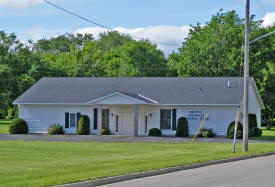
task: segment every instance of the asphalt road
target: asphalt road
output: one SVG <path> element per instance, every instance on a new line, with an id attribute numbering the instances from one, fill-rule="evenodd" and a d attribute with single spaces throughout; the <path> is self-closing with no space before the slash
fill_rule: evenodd
<path id="1" fill-rule="evenodd" d="M 113 184 L 105 185 L 103 187 L 182 187 L 186 186 L 195 187 L 233 187 L 231 186 L 240 187 L 275 187 L 275 155 L 271 155 L 273 156 L 262 157 L 222 164 L 193 169 L 177 172 L 156 176 L 139 179 L 131 180 Z"/>

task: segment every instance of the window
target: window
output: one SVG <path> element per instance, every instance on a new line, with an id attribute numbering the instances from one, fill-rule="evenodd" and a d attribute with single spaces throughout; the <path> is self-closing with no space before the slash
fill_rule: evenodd
<path id="1" fill-rule="evenodd" d="M 171 129 L 171 109 L 161 109 L 160 112 L 160 128 L 163 129 Z"/>
<path id="2" fill-rule="evenodd" d="M 107 129 L 109 129 L 109 109 L 102 109 L 102 128 Z"/>
<path id="3" fill-rule="evenodd" d="M 148 116 L 145 116 L 145 123 L 144 127 L 145 129 L 144 128 L 145 133 L 147 133 L 148 125 Z"/>
<path id="4" fill-rule="evenodd" d="M 76 114 L 74 113 L 70 113 L 70 128 L 72 128 L 76 127 Z"/>
<path id="5" fill-rule="evenodd" d="M 118 131 L 118 115 L 116 115 L 116 120 L 115 125 L 116 123 L 115 129 L 117 133 Z"/>
<path id="6" fill-rule="evenodd" d="M 77 112 L 79 113 L 72 113 L 66 112 L 65 115 L 65 128 L 76 128 L 77 126 L 78 120 L 80 117 L 81 113 Z"/>

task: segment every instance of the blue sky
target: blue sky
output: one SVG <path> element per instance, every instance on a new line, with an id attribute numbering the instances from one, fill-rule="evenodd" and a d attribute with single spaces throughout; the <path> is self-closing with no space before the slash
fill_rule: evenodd
<path id="1" fill-rule="evenodd" d="M 187 35 L 190 24 L 203 23 L 210 20 L 212 15 L 216 13 L 221 7 L 225 10 L 236 10 L 240 17 L 244 17 L 245 0 L 194 0 L 190 1 L 184 0 L 48 0 L 56 4 L 90 19 L 94 21 L 110 27 L 115 28 L 121 32 L 125 32 L 140 37 L 147 38 L 152 40 L 178 44 L 178 46 L 158 46 L 167 53 L 169 53 L 177 48 Z M 33 39 L 36 40 L 44 37 L 48 38 L 60 34 L 68 32 L 73 33 L 77 32 L 82 33 L 88 32 L 92 33 L 96 36 L 105 30 L 63 12 L 45 3 L 41 0 L 0 0 L 0 29 L 8 33 L 15 32 L 21 40 Z M 258 20 L 265 18 L 267 24 L 271 24 L 275 22 L 275 0 L 251 0 L 251 14 L 255 14 Z"/>

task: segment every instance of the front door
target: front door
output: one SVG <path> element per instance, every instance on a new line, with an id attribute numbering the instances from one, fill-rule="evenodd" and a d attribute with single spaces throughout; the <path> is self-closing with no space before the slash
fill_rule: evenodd
<path id="1" fill-rule="evenodd" d="M 134 135 L 134 130 L 133 117 L 133 113 L 123 113 L 121 114 L 120 123 L 120 134 L 125 135 Z"/>
<path id="2" fill-rule="evenodd" d="M 109 129 L 109 109 L 102 109 L 102 128 L 105 129 Z"/>

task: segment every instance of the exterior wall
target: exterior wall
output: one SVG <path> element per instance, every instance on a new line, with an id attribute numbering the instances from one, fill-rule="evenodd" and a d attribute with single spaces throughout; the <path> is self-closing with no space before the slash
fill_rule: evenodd
<path id="1" fill-rule="evenodd" d="M 96 104 L 118 104 L 122 105 L 121 104 L 125 105 L 130 104 L 139 104 L 142 102 L 132 99 L 134 98 L 129 98 L 124 96 L 118 95 L 114 95 L 110 96 L 106 98 L 104 98 L 96 102 Z"/>
<path id="2" fill-rule="evenodd" d="M 133 105 L 103 105 L 103 109 L 110 109 L 109 118 L 109 128 L 112 134 L 129 135 L 134 135 L 134 117 L 133 113 L 134 110 Z M 118 132 L 116 132 L 116 114 L 118 117 Z"/>
<path id="3" fill-rule="evenodd" d="M 83 115 L 88 115 L 90 119 L 91 122 L 93 122 L 93 108 L 90 106 L 73 106 L 43 105 L 19 105 L 19 117 L 25 120 L 27 123 L 29 127 L 29 132 L 32 133 L 47 133 L 47 130 L 51 124 L 57 123 L 63 126 L 65 133 L 76 133 L 76 128 L 70 128 L 66 129 L 65 126 L 65 112 L 75 113 L 79 112 Z"/>
<path id="4" fill-rule="evenodd" d="M 55 123 L 63 126 L 65 133 L 73 134 L 76 133 L 76 128 L 65 128 L 65 112 L 74 113 L 79 113 L 80 111 L 81 115 L 85 115 L 89 116 L 90 122 L 91 134 L 97 134 L 97 130 L 93 129 L 94 125 L 93 123 L 94 119 L 94 111 L 93 113 L 94 108 L 97 108 L 97 105 L 89 106 L 83 106 L 61 105 L 63 106 L 55 105 L 19 105 L 19 117 L 25 120 L 29 127 L 29 133 L 47 133 L 47 129 L 48 129 L 50 125 Z M 112 134 L 132 135 L 134 134 L 133 125 L 133 105 L 102 105 L 102 109 L 110 109 L 109 116 L 109 128 Z M 120 131 L 116 132 L 115 125 L 115 117 L 117 114 L 119 117 L 119 130 Z"/>
<path id="5" fill-rule="evenodd" d="M 228 127 L 231 122 L 235 120 L 237 111 L 237 107 L 228 106 L 170 106 L 149 106 L 143 105 L 140 107 L 142 112 L 139 115 L 139 135 L 148 135 L 144 131 L 144 117 L 146 114 L 150 116 L 150 112 L 152 116 L 148 119 L 149 125 L 148 129 L 155 128 L 160 128 L 160 109 L 177 109 L 177 121 L 181 117 L 185 117 L 188 119 L 189 129 L 189 134 L 194 135 L 198 129 L 202 121 L 202 120 L 198 118 L 196 120 L 190 116 L 190 111 L 194 111 L 201 112 L 201 114 L 206 115 L 207 112 L 210 112 L 208 118 L 205 122 L 202 128 L 212 128 L 214 132 L 218 135 L 225 136 L 227 132 Z M 168 130 L 162 130 L 163 135 L 175 135 L 176 131 Z"/>
<path id="6" fill-rule="evenodd" d="M 261 127 L 261 110 L 260 103 L 258 101 L 257 97 L 255 93 L 254 87 L 250 83 L 249 90 L 249 97 L 248 95 L 249 103 L 249 108 L 248 110 L 249 114 L 256 114 L 257 118 L 257 123 L 258 127 Z M 241 114 L 240 117 L 241 117 L 240 120 L 242 123 L 243 114 L 242 116 L 243 106 L 243 102 L 242 100 L 240 107 Z"/>
<path id="7" fill-rule="evenodd" d="M 226 135 L 227 129 L 230 123 L 235 120 L 238 107 L 230 106 L 170 106 L 148 105 L 139 104 L 138 107 L 138 132 L 139 136 L 146 136 L 151 128 L 160 128 L 160 109 L 177 109 L 177 120 L 181 117 L 187 117 L 189 124 L 189 134 L 194 136 L 202 121 L 200 118 L 194 119 L 191 114 L 191 112 L 198 112 L 203 115 L 209 112 L 208 120 L 205 121 L 203 128 L 212 128 L 217 135 Z M 19 105 L 19 117 L 25 120 L 28 124 L 30 129 L 30 133 L 45 133 L 51 124 L 56 123 L 64 126 L 65 133 L 76 133 L 76 129 L 65 129 L 65 112 L 75 113 L 79 112 L 83 115 L 88 115 L 90 119 L 91 134 L 96 134 L 97 130 L 93 129 L 93 109 L 98 107 L 97 105 L 83 106 L 73 106 L 65 105 L 61 106 L 47 105 Z M 109 128 L 112 134 L 129 135 L 134 135 L 134 118 L 133 113 L 134 109 L 134 105 L 127 104 L 123 105 L 107 105 L 103 104 L 101 108 L 110 110 L 109 115 Z M 257 106 L 250 109 L 250 113 L 256 113 L 258 121 L 260 120 L 260 110 L 259 105 L 255 104 L 256 98 L 252 95 L 250 98 L 251 102 L 250 106 Z M 171 130 L 162 130 L 163 135 L 175 135 L 176 132 Z M 145 128 L 145 116 L 147 116 L 148 122 L 148 127 L 146 132 Z M 116 116 L 118 116 L 118 132 L 116 132 Z"/>

